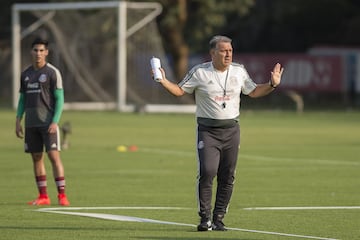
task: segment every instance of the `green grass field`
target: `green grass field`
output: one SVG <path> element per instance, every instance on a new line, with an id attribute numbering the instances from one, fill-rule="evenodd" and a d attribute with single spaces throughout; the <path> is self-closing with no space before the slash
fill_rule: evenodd
<path id="1" fill-rule="evenodd" d="M 34 211 L 42 207 L 33 207 L 25 204 L 37 195 L 30 156 L 23 152 L 23 142 L 15 137 L 15 112 L 2 109 L 0 121 L 0 144 L 1 164 L 0 185 L 1 189 L 0 240 L 79 240 L 106 239 L 163 240 L 178 239 L 182 240 L 213 239 L 231 240 L 310 239 L 360 239 L 360 112 L 306 112 L 302 115 L 288 112 L 243 111 L 241 118 L 241 147 L 237 170 L 235 189 L 225 223 L 229 227 L 235 229 L 225 232 L 197 232 L 194 226 L 110 220 L 82 216 L 59 214 L 77 212 L 81 214 L 89 213 L 118 215 L 194 225 L 198 223 L 195 189 L 197 166 L 194 147 L 195 137 L 195 123 L 193 114 L 124 114 L 113 112 L 63 112 L 62 122 L 71 121 L 70 149 L 62 151 L 62 158 L 65 166 L 68 196 L 74 209 L 53 210 L 49 212 Z M 58 208 L 55 187 L 49 162 L 47 160 L 48 180 L 48 190 L 53 203 L 49 208 Z M 120 145 L 137 145 L 140 149 L 135 152 L 119 152 L 115 149 Z M 260 207 L 300 207 L 298 209 L 256 209 Z M 351 207 L 347 209 L 333 208 L 342 206 Z M 311 210 L 304 207 L 316 207 Z"/>

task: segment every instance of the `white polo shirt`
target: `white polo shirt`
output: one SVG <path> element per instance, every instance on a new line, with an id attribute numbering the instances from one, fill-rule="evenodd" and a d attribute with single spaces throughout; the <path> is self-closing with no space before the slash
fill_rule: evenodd
<path id="1" fill-rule="evenodd" d="M 233 62 L 229 67 L 227 71 L 221 72 L 214 68 L 212 62 L 207 62 L 194 66 L 185 77 L 178 85 L 180 87 L 187 93 L 192 94 L 195 90 L 196 112 L 196 117 L 222 120 L 229 119 L 235 119 L 239 117 L 240 111 L 240 93 L 247 95 L 255 89 L 257 85 L 249 76 L 244 66 Z"/>

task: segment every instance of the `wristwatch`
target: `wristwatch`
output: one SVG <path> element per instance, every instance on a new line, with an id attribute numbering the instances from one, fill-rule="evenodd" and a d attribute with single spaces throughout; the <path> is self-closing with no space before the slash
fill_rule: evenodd
<path id="1" fill-rule="evenodd" d="M 269 84 L 274 90 L 276 87 L 278 86 L 275 86 L 271 80 L 270 79 Z"/>

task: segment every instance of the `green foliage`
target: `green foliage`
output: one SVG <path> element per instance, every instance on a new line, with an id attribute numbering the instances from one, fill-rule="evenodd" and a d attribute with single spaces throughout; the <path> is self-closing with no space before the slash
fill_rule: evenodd
<path id="1" fill-rule="evenodd" d="M 213 35 L 219 34 L 223 34 L 227 24 L 228 24 L 228 16 L 234 14 L 235 14 L 239 17 L 243 17 L 249 13 L 249 9 L 256 3 L 252 0 L 231 0 L 225 1 L 211 0 L 205 1 L 197 0 L 189 3 L 189 20 L 186 28 L 185 29 L 185 39 L 191 39 L 188 43 L 193 47 L 198 46 L 198 49 L 205 49 L 200 47 L 205 42 L 208 42 L 209 38 Z M 198 44 L 202 44 L 200 46 Z"/>
<path id="2" fill-rule="evenodd" d="M 173 29 L 173 31 L 180 31 L 187 44 L 191 47 L 192 52 L 203 52 L 208 50 L 208 46 L 203 44 L 208 42 L 211 36 L 222 33 L 226 28 L 228 17 L 228 15 L 236 15 L 239 17 L 245 16 L 249 13 L 249 9 L 255 4 L 255 0 L 226 0 L 228 1 L 210 0 L 175 1 L 169 0 L 161 0 L 160 2 L 164 7 L 164 11 L 159 19 L 160 29 Z M 166 39 L 166 31 L 162 33 Z M 181 21 L 185 21 L 183 27 Z M 181 19 L 184 15 L 185 19 Z"/>
<path id="3" fill-rule="evenodd" d="M 245 210 L 254 207 L 359 206 L 360 201 L 359 188 L 359 157 L 360 137 L 359 112 L 305 112 L 302 116 L 289 112 L 261 112 L 243 111 L 241 117 L 241 147 L 234 193 L 225 222 L 228 227 L 340 239 L 359 239 L 360 209 L 338 210 Z M 61 122 L 70 121 L 73 132 L 69 135 L 70 149 L 62 151 L 67 183 L 67 191 L 72 207 L 150 206 L 163 207 L 183 207 L 183 210 L 113 210 L 78 210 L 84 212 L 92 212 L 131 216 L 183 223 L 198 224 L 195 196 L 196 164 L 195 149 L 195 120 L 193 114 L 122 114 L 114 112 L 77 112 L 65 111 Z M 197 233 L 194 227 L 145 223 L 122 222 L 67 215 L 33 212 L 37 207 L 27 206 L 26 202 L 37 196 L 30 157 L 22 152 L 23 142 L 15 137 L 15 111 L 1 111 L 0 130 L 1 173 L 0 178 L 1 197 L 0 202 L 1 229 L 0 240 L 49 240 L 66 239 L 70 240 L 115 239 L 178 239 L 182 240 L 209 239 L 275 240 L 300 238 L 240 231 Z M 52 180 L 51 169 L 47 160 L 49 194 L 53 203 L 51 207 L 57 207 L 55 185 Z M 139 147 L 138 152 L 116 152 L 117 145 L 134 145 Z"/>
<path id="4" fill-rule="evenodd" d="M 213 34 L 224 34 L 233 38 L 236 50 L 243 52 L 304 52 L 315 45 L 332 45 L 337 46 L 351 45 L 357 47 L 360 40 L 360 36 L 356 30 L 360 25 L 360 18 L 358 13 L 360 8 L 359 2 L 354 0 L 319 0 L 315 1 L 303 0 L 256 0 L 192 0 L 186 1 L 188 18 L 186 26 L 180 29 L 177 20 L 179 2 L 183 1 L 161 0 L 165 10 L 159 19 L 160 27 L 171 27 L 183 32 L 184 39 L 189 46 L 192 53 L 203 53 L 208 51 L 206 44 Z"/>

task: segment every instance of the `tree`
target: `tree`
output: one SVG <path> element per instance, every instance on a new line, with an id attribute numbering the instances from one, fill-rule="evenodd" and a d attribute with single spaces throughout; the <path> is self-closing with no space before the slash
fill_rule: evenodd
<path id="1" fill-rule="evenodd" d="M 188 58 L 190 53 L 194 53 L 208 51 L 208 45 L 206 44 L 211 36 L 217 34 L 224 34 L 221 31 L 227 22 L 227 15 L 234 14 L 241 16 L 248 14 L 250 7 L 254 5 L 254 0 L 228 0 L 226 1 L 216 0 L 161 0 L 160 1 L 164 8 L 163 13 L 159 16 L 158 20 L 160 27 L 160 32 L 165 43 L 165 47 L 171 54 L 174 65 L 174 72 L 177 79 L 181 79 L 188 70 Z"/>

